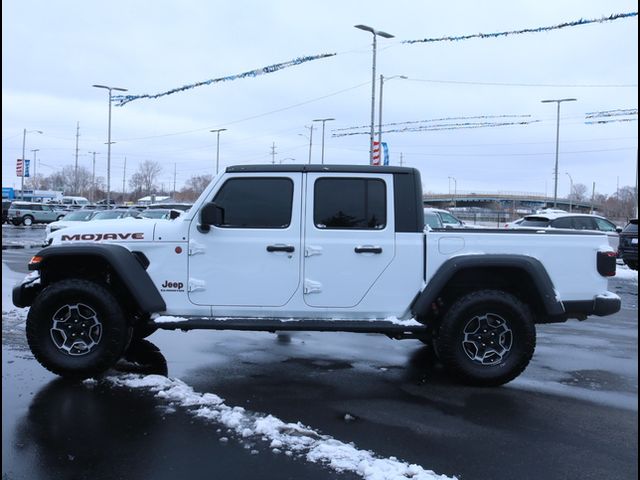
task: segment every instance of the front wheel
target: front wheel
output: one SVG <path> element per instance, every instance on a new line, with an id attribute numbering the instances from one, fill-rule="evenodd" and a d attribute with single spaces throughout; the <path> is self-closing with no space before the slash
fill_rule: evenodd
<path id="1" fill-rule="evenodd" d="M 479 386 L 496 386 L 504 384 L 516 378 L 526 368 L 534 353 L 536 338 L 535 327 L 532 315 L 528 307 L 513 295 L 503 291 L 493 290 L 482 290 L 467 294 L 455 302 L 444 316 L 440 325 L 437 345 L 439 357 L 445 368 L 466 383 Z"/>
<path id="2" fill-rule="evenodd" d="M 63 377 L 85 378 L 101 374 L 115 364 L 121 356 L 130 338 L 131 330 L 119 305 L 109 290 L 97 283 L 79 279 L 66 279 L 48 286 L 36 297 L 27 316 L 26 331 L 29 346 L 35 358 L 48 370 Z"/>

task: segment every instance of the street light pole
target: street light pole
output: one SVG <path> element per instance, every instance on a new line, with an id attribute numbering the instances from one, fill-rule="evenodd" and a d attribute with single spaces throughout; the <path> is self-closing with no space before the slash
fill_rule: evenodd
<path id="1" fill-rule="evenodd" d="M 42 134 L 43 132 L 39 130 L 35 130 L 27 131 L 26 128 L 23 131 L 22 155 L 22 165 L 21 188 L 21 200 L 24 200 L 24 175 L 26 170 L 25 155 L 26 138 L 26 134 L 36 132 Z"/>
<path id="2" fill-rule="evenodd" d="M 449 176 L 449 179 L 454 181 L 454 191 L 453 202 L 453 206 L 456 207 L 457 188 L 457 181 L 455 177 Z"/>
<path id="3" fill-rule="evenodd" d="M 95 155 L 99 153 L 100 152 L 91 151 L 93 152 L 88 152 L 93 155 L 92 170 L 92 191 L 91 202 L 94 203 L 95 201 L 96 186 L 95 181 Z"/>
<path id="4" fill-rule="evenodd" d="M 107 146 L 108 144 L 107 161 L 107 196 L 106 200 L 108 209 L 110 206 L 110 172 L 111 162 L 110 158 L 111 152 L 111 122 L 112 90 L 125 92 L 128 91 L 127 89 L 118 87 L 111 87 L 103 85 L 91 85 L 96 88 L 108 89 L 108 139 Z"/>
<path id="5" fill-rule="evenodd" d="M 380 78 L 380 87 L 379 110 L 378 139 L 379 147 L 382 153 L 382 127 L 383 93 L 384 77 L 381 73 Z M 403 75 L 394 75 L 386 79 L 387 81 L 391 80 L 395 78 L 408 79 L 408 77 Z"/>
<path id="6" fill-rule="evenodd" d="M 557 206 L 557 199 L 558 177 L 558 159 L 559 145 L 560 105 L 561 102 L 570 101 L 578 101 L 574 98 L 566 98 L 562 99 L 558 99 L 542 100 L 541 103 L 548 103 L 557 102 L 557 117 L 556 140 L 555 162 L 554 177 L 555 178 L 554 185 L 554 208 L 558 207 Z"/>
<path id="7" fill-rule="evenodd" d="M 34 190 L 36 189 L 36 184 L 37 180 L 36 173 L 36 155 L 39 150 L 40 149 L 32 149 L 31 152 L 33 152 L 33 180 L 32 182 Z"/>
<path id="8" fill-rule="evenodd" d="M 570 184 L 569 203 L 569 212 L 572 212 L 572 203 L 573 185 L 573 181 L 571 175 L 567 172 L 565 172 L 568 176 L 570 180 Z"/>
<path id="9" fill-rule="evenodd" d="M 373 37 L 373 51 L 372 74 L 372 86 L 371 109 L 371 118 L 370 135 L 369 150 L 370 164 L 373 164 L 373 153 L 374 131 L 375 103 L 375 94 L 376 72 L 376 56 L 377 36 L 380 36 L 384 38 L 394 38 L 394 35 L 381 31 L 376 30 L 370 26 L 362 25 L 356 25 L 353 27 L 372 33 Z"/>
<path id="10" fill-rule="evenodd" d="M 217 133 L 217 145 L 216 164 L 216 175 L 218 174 L 219 168 L 219 144 L 220 132 L 228 130 L 226 128 L 222 128 L 220 129 L 216 129 L 210 130 L 210 132 L 215 133 Z"/>
<path id="11" fill-rule="evenodd" d="M 325 131 L 325 123 L 328 121 L 333 121 L 336 119 L 334 118 L 325 118 L 321 119 L 314 119 L 313 122 L 322 122 L 322 137 L 321 164 L 324 164 L 324 151 Z"/>

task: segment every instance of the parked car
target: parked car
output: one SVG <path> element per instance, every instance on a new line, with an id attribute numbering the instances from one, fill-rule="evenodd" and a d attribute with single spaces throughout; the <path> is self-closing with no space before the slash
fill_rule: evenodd
<path id="1" fill-rule="evenodd" d="M 634 270 L 638 270 L 638 218 L 629 221 L 620 234 L 620 240 L 618 250 L 619 256 L 628 267 Z"/>
<path id="2" fill-rule="evenodd" d="M 97 211 L 90 221 L 105 220 L 109 220 L 125 218 L 130 217 L 136 217 L 140 213 L 134 210 L 126 209 L 113 209 L 109 210 L 103 210 Z"/>
<path id="3" fill-rule="evenodd" d="M 156 208 L 165 209 L 175 209 L 183 211 L 187 211 L 191 208 L 192 204 L 188 203 L 158 203 L 156 204 L 152 204 L 148 206 L 148 209 L 158 209 Z"/>
<path id="4" fill-rule="evenodd" d="M 424 208 L 424 220 L 425 228 L 430 227 L 428 228 L 432 229 L 444 228 L 441 218 L 437 213 L 428 208 Z"/>
<path id="5" fill-rule="evenodd" d="M 64 213 L 55 209 L 50 205 L 40 203 L 19 201 L 17 202 L 13 202 L 8 210 L 8 220 L 16 226 L 21 224 L 29 226 L 35 223 L 50 223 L 64 217 Z"/>
<path id="6" fill-rule="evenodd" d="M 9 200 L 3 200 L 2 203 L 2 223 L 9 223 L 8 212 L 10 206 L 12 202 Z"/>
<path id="7" fill-rule="evenodd" d="M 84 209 L 80 209 L 68 213 L 60 220 L 55 221 L 47 225 L 45 231 L 47 236 L 52 232 L 78 224 L 79 222 L 83 222 L 88 221 L 93 218 L 97 212 L 94 210 Z"/>
<path id="8" fill-rule="evenodd" d="M 449 211 L 441 209 L 428 207 L 424 208 L 425 214 L 427 211 L 435 214 L 439 216 L 441 221 L 444 228 L 475 228 L 475 226 L 469 225 L 463 221 L 459 219 Z"/>
<path id="9" fill-rule="evenodd" d="M 504 224 L 504 228 L 508 229 L 512 228 L 516 228 L 524 221 L 524 217 L 521 218 Z"/>
<path id="10" fill-rule="evenodd" d="M 79 206 L 81 207 L 90 204 L 89 200 L 87 198 L 79 196 L 63 196 L 62 200 L 62 204 L 72 206 Z"/>
<path id="11" fill-rule="evenodd" d="M 587 231 L 606 233 L 608 237 L 610 245 L 617 251 L 619 242 L 619 233 L 623 230 L 607 219 L 598 215 L 569 213 L 548 213 L 525 216 L 522 222 L 514 228 L 541 229 L 561 229 Z"/>
<path id="12" fill-rule="evenodd" d="M 175 219 L 183 213 L 181 210 L 171 209 L 165 209 L 155 208 L 153 209 L 148 209 L 137 214 L 135 218 L 167 219 Z"/>

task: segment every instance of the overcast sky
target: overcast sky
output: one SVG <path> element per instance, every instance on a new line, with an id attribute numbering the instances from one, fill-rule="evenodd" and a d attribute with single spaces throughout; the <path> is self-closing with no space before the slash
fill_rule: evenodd
<path id="1" fill-rule="evenodd" d="M 558 195 L 566 196 L 571 180 L 610 195 L 620 186 L 636 186 L 637 112 L 630 121 L 591 125 L 585 123 L 586 113 L 638 108 L 638 17 L 538 33 L 450 42 L 404 44 L 406 40 L 532 28 L 637 11 L 637 1 L 454 1 L 274 1 L 79 1 L 11 0 L 2 2 L 2 185 L 20 187 L 20 178 L 15 176 L 15 162 L 22 154 L 23 131 L 26 127 L 26 159 L 38 148 L 39 173 L 47 175 L 75 161 L 76 125 L 80 125 L 78 164 L 91 168 L 91 151 L 96 151 L 96 175 L 106 176 L 108 91 L 92 88 L 92 83 L 127 88 L 131 94 L 153 94 L 201 81 L 237 74 L 309 55 L 338 53 L 331 57 L 293 66 L 270 74 L 207 85 L 156 99 L 140 99 L 112 110 L 112 190 L 121 191 L 125 156 L 127 177 L 146 159 L 162 162 L 161 181 L 171 189 L 176 165 L 178 190 L 191 175 L 215 172 L 216 136 L 210 129 L 228 128 L 220 134 L 220 165 L 270 163 L 275 143 L 275 162 L 307 163 L 309 152 L 308 127 L 313 119 L 332 117 L 325 130 L 325 163 L 368 164 L 368 134 L 335 137 L 336 130 L 371 124 L 372 34 L 353 27 L 360 23 L 394 34 L 395 39 L 378 38 L 377 76 L 407 75 L 384 82 L 383 124 L 457 117 L 523 115 L 529 125 L 385 133 L 382 140 L 389 144 L 391 164 L 420 168 L 425 191 L 445 193 L 457 183 L 457 191 L 553 193 L 556 131 L 556 105 L 540 103 L 542 99 L 578 98 L 561 106 Z M 314 123 L 312 163 L 321 163 L 321 123 Z M 460 119 L 444 123 L 469 123 L 483 120 Z"/>

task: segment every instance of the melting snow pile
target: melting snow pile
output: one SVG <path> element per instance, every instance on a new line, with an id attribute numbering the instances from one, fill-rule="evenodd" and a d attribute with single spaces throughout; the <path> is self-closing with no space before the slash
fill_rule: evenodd
<path id="1" fill-rule="evenodd" d="M 287 455 L 297 455 L 315 463 L 321 463 L 338 472 L 350 471 L 357 474 L 368 480 L 448 480 L 452 478 L 437 474 L 418 465 L 402 462 L 394 457 L 379 458 L 372 452 L 358 449 L 353 443 L 347 444 L 331 437 L 320 433 L 300 423 L 286 423 L 271 415 L 263 415 L 250 412 L 241 407 L 228 407 L 219 396 L 209 393 L 197 393 L 182 381 L 157 375 L 142 376 L 130 374 L 122 376 L 107 377 L 107 381 L 117 386 L 144 389 L 154 392 L 155 396 L 169 402 L 173 406 L 187 407 L 194 416 L 217 422 L 239 437 L 246 439 L 259 439 L 267 443 L 274 453 L 283 452 Z"/>

